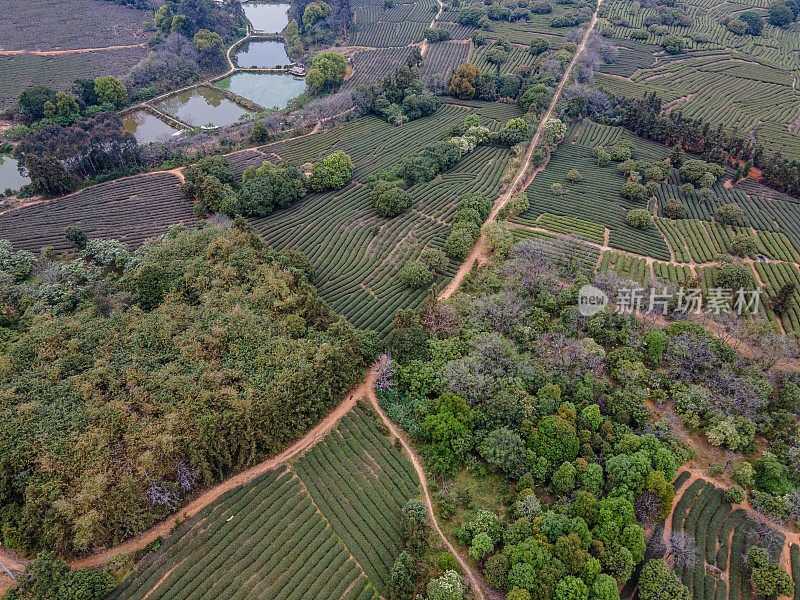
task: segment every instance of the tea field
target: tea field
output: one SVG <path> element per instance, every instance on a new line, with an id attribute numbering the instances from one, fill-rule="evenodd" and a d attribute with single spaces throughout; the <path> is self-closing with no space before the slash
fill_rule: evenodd
<path id="1" fill-rule="evenodd" d="M 180 193 L 180 181 L 172 173 L 155 173 L 130 177 L 93 186 L 71 195 L 51 201 L 42 202 L 0 213 L 0 239 L 10 240 L 15 250 L 37 251 L 48 246 L 58 251 L 67 251 L 71 246 L 64 236 L 64 230 L 69 226 L 77 226 L 83 229 L 90 238 L 111 238 L 121 240 L 133 250 L 147 239 L 167 232 L 170 226 L 177 224 L 193 225 L 198 221 L 193 215 L 192 204 Z"/>
<path id="2" fill-rule="evenodd" d="M 366 600 L 382 596 L 392 565 L 402 546 L 400 507 L 419 494 L 419 484 L 412 466 L 378 429 L 368 411 L 358 407 L 343 418 L 331 434 L 290 465 L 265 474 L 253 482 L 231 490 L 179 527 L 123 581 L 107 600 L 248 600 L 255 597 L 292 600 Z"/>

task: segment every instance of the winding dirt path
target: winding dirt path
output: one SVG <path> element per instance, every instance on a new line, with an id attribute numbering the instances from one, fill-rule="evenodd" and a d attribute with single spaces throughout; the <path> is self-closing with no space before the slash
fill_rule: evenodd
<path id="1" fill-rule="evenodd" d="M 130 555 L 146 546 L 158 537 L 168 535 L 177 523 L 191 517 L 206 506 L 212 503 L 229 490 L 248 483 L 265 473 L 282 466 L 300 454 L 313 447 L 333 430 L 340 419 L 354 407 L 357 400 L 368 395 L 372 391 L 375 375 L 370 374 L 363 382 L 351 390 L 343 401 L 339 404 L 321 421 L 301 438 L 279 453 L 205 491 L 180 510 L 140 535 L 113 548 L 101 550 L 69 562 L 70 566 L 75 569 L 98 566 L 109 561 L 120 553 Z M 0 547 L 0 560 L 15 571 L 22 571 L 27 563 L 25 559 Z M 0 589 L 7 578 L 6 576 L 0 580 Z"/>
<path id="2" fill-rule="evenodd" d="M 404 434 L 394 422 L 389 419 L 380 406 L 373 385 L 370 385 L 366 392 L 366 396 L 374 409 L 392 434 L 399 439 L 418 476 L 423 494 L 423 500 L 426 506 L 433 527 L 447 548 L 453 555 L 467 578 L 478 600 L 486 600 L 484 593 L 488 587 L 480 575 L 474 571 L 454 546 L 447 538 L 438 523 L 434 510 L 428 486 L 427 477 L 421 461 Z"/>
<path id="3" fill-rule="evenodd" d="M 0 50 L 0 55 L 8 56 L 11 55 L 21 55 L 25 54 L 43 56 L 54 56 L 89 53 L 116 50 L 138 48 L 148 46 L 145 42 L 129 45 L 120 45 L 105 47 L 67 50 L 45 51 L 19 50 Z"/>
<path id="4" fill-rule="evenodd" d="M 522 163 L 507 190 L 498 197 L 485 223 L 494 223 L 502 210 L 520 188 L 519 192 L 526 188 L 541 169 L 534 170 L 526 180 L 525 176 L 535 150 L 542 138 L 544 130 L 544 125 L 551 117 L 560 98 L 563 88 L 570 79 L 573 68 L 578 59 L 585 49 L 589 36 L 596 26 L 600 9 L 603 1 L 599 0 L 595 11 L 582 39 L 565 71 L 564 75 L 556 89 L 548 109 L 542 117 L 530 143 Z M 484 235 L 480 235 L 478 239 L 474 244 L 469 254 L 459 268 L 456 274 L 438 297 L 439 300 L 447 299 L 456 291 L 472 268 L 476 261 L 481 265 L 488 259 L 489 249 Z"/>

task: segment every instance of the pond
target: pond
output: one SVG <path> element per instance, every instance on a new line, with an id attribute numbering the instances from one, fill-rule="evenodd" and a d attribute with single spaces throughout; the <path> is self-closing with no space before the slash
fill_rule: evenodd
<path id="1" fill-rule="evenodd" d="M 144 110 L 137 110 L 126 114 L 121 117 L 124 129 L 135 136 L 139 144 L 148 144 L 152 142 L 161 142 L 169 139 L 172 135 L 181 130 L 172 126 Z"/>
<path id="2" fill-rule="evenodd" d="M 17 160 L 8 156 L 0 155 L 0 192 L 4 192 L 8 189 L 13 191 L 17 191 L 23 186 L 27 184 L 31 181 L 27 176 L 20 173 Z"/>
<path id="3" fill-rule="evenodd" d="M 272 69 L 276 67 L 282 67 L 292 62 L 286 52 L 283 42 L 277 41 L 256 41 L 243 44 L 240 51 L 236 55 L 236 62 L 239 67 L 246 68 Z"/>
<path id="4" fill-rule="evenodd" d="M 305 80 L 288 74 L 237 73 L 217 83 L 218 85 L 254 102 L 266 108 L 273 108 L 284 109 L 289 101 L 303 93 L 306 87 Z"/>
<path id="5" fill-rule="evenodd" d="M 221 91 L 203 87 L 178 93 L 154 104 L 155 108 L 193 126 L 206 126 L 223 127 L 237 122 L 241 116 L 246 115 L 251 112 L 229 99 Z"/>
<path id="6" fill-rule="evenodd" d="M 289 21 L 287 12 L 291 4 L 285 3 L 247 2 L 242 5 L 246 16 L 251 23 L 254 30 L 258 32 L 269 33 L 279 33 L 285 28 Z"/>

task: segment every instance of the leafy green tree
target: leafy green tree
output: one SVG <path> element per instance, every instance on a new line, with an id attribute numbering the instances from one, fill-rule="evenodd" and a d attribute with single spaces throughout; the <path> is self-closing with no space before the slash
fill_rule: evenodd
<path id="1" fill-rule="evenodd" d="M 776 27 L 783 27 L 795 20 L 795 13 L 784 3 L 775 3 L 770 7 L 769 14 L 769 22 Z"/>
<path id="2" fill-rule="evenodd" d="M 481 85 L 482 77 L 481 71 L 474 65 L 470 63 L 465 63 L 458 67 L 452 77 L 449 83 L 449 94 L 460 99 L 468 100 L 475 97 L 477 89 Z"/>
<path id="3" fill-rule="evenodd" d="M 667 53 L 672 54 L 679 54 L 683 49 L 685 44 L 684 39 L 680 36 L 676 34 L 670 34 L 665 37 L 662 43 L 662 46 Z"/>
<path id="4" fill-rule="evenodd" d="M 632 227 L 639 229 L 646 229 L 652 227 L 652 215 L 645 209 L 634 209 L 626 212 L 626 222 Z M 629 182 L 624 185 L 629 185 L 633 182 Z M 632 184 L 636 186 L 641 184 Z"/>
<path id="5" fill-rule="evenodd" d="M 479 560 L 483 558 L 494 550 L 494 544 L 488 534 L 489 533 L 481 532 L 474 536 L 468 553 L 474 558 Z"/>
<path id="6" fill-rule="evenodd" d="M 334 88 L 340 86 L 347 72 L 347 62 L 345 58 L 342 54 L 335 52 L 324 52 L 315 56 L 311 63 L 311 68 L 320 71 L 324 78 L 323 88 Z"/>
<path id="7" fill-rule="evenodd" d="M 65 237 L 76 249 L 81 250 L 85 249 L 88 241 L 88 237 L 82 229 L 76 226 L 70 226 L 65 229 Z"/>
<path id="8" fill-rule="evenodd" d="M 550 46 L 549 42 L 543 38 L 534 38 L 530 45 L 529 49 L 531 54 L 538 56 L 549 50 Z"/>
<path id="9" fill-rule="evenodd" d="M 487 584 L 494 589 L 506 589 L 508 570 L 508 559 L 505 554 L 500 552 L 489 557 L 486 561 L 484 567 L 484 572 Z"/>
<path id="10" fill-rule="evenodd" d="M 439 569 L 443 571 L 452 570 L 458 570 L 458 564 L 453 554 L 449 552 L 445 551 L 440 554 L 437 560 L 437 565 Z"/>
<path id="11" fill-rule="evenodd" d="M 258 144 L 262 144 L 268 142 L 272 137 L 269 129 L 266 124 L 261 121 L 256 121 L 253 127 L 253 131 L 251 135 L 251 139 L 254 143 Z"/>
<path id="12" fill-rule="evenodd" d="M 556 587 L 555 594 L 555 600 L 588 600 L 588 589 L 585 583 L 580 578 L 569 575 L 559 581 Z"/>
<path id="13" fill-rule="evenodd" d="M 374 205 L 379 215 L 386 218 L 392 218 L 402 213 L 413 205 L 413 198 L 411 194 L 390 182 L 384 181 L 378 181 L 371 193 L 371 197 Z"/>
<path id="14" fill-rule="evenodd" d="M 638 594 L 639 600 L 664 600 L 668 598 L 672 600 L 691 600 L 691 595 L 689 591 L 676 575 L 672 572 L 663 560 L 653 559 L 647 562 L 643 568 L 639 579 Z"/>
<path id="15" fill-rule="evenodd" d="M 389 596 L 392 600 L 411 600 L 416 584 L 416 569 L 413 557 L 407 552 L 403 550 L 395 561 L 390 574 L 390 579 L 387 588 Z"/>
<path id="16" fill-rule="evenodd" d="M 679 219 L 684 217 L 686 213 L 686 206 L 681 202 L 675 199 L 671 199 L 663 205 L 663 211 L 665 216 L 671 219 Z"/>
<path id="17" fill-rule="evenodd" d="M 35 560 L 27 565 L 23 574 L 17 581 L 17 587 L 6 595 L 13 600 L 100 600 L 113 590 L 116 584 L 108 569 L 94 571 L 86 569 L 71 571 L 66 563 L 52 552 L 43 552 L 38 555 Z"/>
<path id="18" fill-rule="evenodd" d="M 756 488 L 773 495 L 778 496 L 791 493 L 792 486 L 788 478 L 789 470 L 787 466 L 778 460 L 774 454 L 766 452 L 763 456 L 753 461 L 754 475 L 754 483 Z"/>
<path id="19" fill-rule="evenodd" d="M 48 197 L 53 197 L 69 193 L 78 187 L 79 181 L 75 175 L 68 173 L 60 162 L 51 156 L 38 156 L 31 153 L 27 155 L 25 163 L 31 183 L 29 185 L 33 192 Z"/>
<path id="20" fill-rule="evenodd" d="M 643 200 L 646 196 L 646 189 L 644 185 L 635 181 L 626 181 L 622 186 L 620 192 L 621 196 L 627 200 L 632 201 Z M 648 212 L 644 209 L 637 209 L 646 212 Z"/>
<path id="21" fill-rule="evenodd" d="M 735 203 L 729 203 L 720 207 L 715 214 L 716 220 L 724 224 L 736 225 L 744 223 L 746 219 L 746 215 L 743 209 Z"/>
<path id="22" fill-rule="evenodd" d="M 794 585 L 790 576 L 782 568 L 779 563 L 771 562 L 766 549 L 752 545 L 748 552 L 748 564 L 752 569 L 751 580 L 758 595 L 770 598 L 780 596 L 790 597 L 794 592 Z"/>
<path id="23" fill-rule="evenodd" d="M 733 504 L 738 504 L 743 502 L 745 498 L 745 492 L 739 485 L 734 485 L 725 491 L 725 500 Z"/>
<path id="24" fill-rule="evenodd" d="M 591 600 L 620 600 L 618 584 L 612 577 L 605 574 L 599 574 L 590 588 L 590 596 Z"/>
<path id="25" fill-rule="evenodd" d="M 555 472 L 552 477 L 550 484 L 553 491 L 556 495 L 563 496 L 569 494 L 575 488 L 577 471 L 571 462 L 563 462 Z"/>
<path id="26" fill-rule="evenodd" d="M 524 464 L 526 455 L 524 442 L 516 432 L 505 427 L 491 431 L 483 440 L 479 448 L 480 455 L 495 469 L 512 474 L 520 470 Z"/>
<path id="27" fill-rule="evenodd" d="M 314 93 L 318 93 L 322 91 L 325 86 L 325 76 L 321 70 L 316 68 L 311 68 L 307 71 L 305 79 L 308 86 Z"/>
<path id="28" fill-rule="evenodd" d="M 337 190 L 342 188 L 348 184 L 352 179 L 354 168 L 350 157 L 342 151 L 335 151 L 326 157 L 319 160 L 313 164 L 311 175 L 308 182 L 309 186 L 313 191 L 320 192 L 330 190 Z"/>
<path id="29" fill-rule="evenodd" d="M 564 462 L 573 462 L 580 452 L 580 441 L 576 434 L 574 424 L 558 415 L 551 415 L 542 419 L 530 435 L 528 439 L 528 446 L 539 456 L 546 458 L 551 465 L 560 465 Z"/>
<path id="30" fill-rule="evenodd" d="M 544 125 L 543 131 L 544 133 L 545 144 L 548 148 L 553 149 L 563 140 L 567 130 L 567 126 L 560 119 L 554 118 L 550 118 Z"/>
<path id="31" fill-rule="evenodd" d="M 448 255 L 456 259 L 461 260 L 465 258 L 469 253 L 472 246 L 476 238 L 469 231 L 461 229 L 452 231 L 445 241 L 445 249 Z"/>
<path id="32" fill-rule="evenodd" d="M 413 289 L 417 289 L 428 286 L 433 282 L 434 276 L 426 265 L 422 262 L 418 260 L 413 260 L 405 263 L 399 274 L 399 279 L 404 286 Z"/>
<path id="33" fill-rule="evenodd" d="M 253 176 L 245 181 L 238 194 L 238 212 L 245 216 L 262 217 L 272 213 L 275 209 L 288 207 L 292 203 L 305 196 L 306 192 L 305 182 L 302 174 L 297 167 L 278 168 L 265 161 L 262 167 L 253 172 Z"/>
<path id="34" fill-rule="evenodd" d="M 436 403 L 436 411 L 428 415 L 423 422 L 422 431 L 423 438 L 428 444 L 426 448 L 432 462 L 432 471 L 439 473 L 445 473 L 450 472 L 462 464 L 466 454 L 472 448 L 472 429 L 474 421 L 474 413 L 463 399 L 450 393 L 446 393 L 439 397 Z"/>
<path id="35" fill-rule="evenodd" d="M 314 24 L 332 14 L 332 8 L 325 2 L 321 0 L 317 0 L 306 5 L 302 19 L 303 26 L 306 31 Z"/>
<path id="36" fill-rule="evenodd" d="M 402 508 L 402 532 L 405 548 L 409 551 L 412 556 L 421 557 L 425 549 L 427 533 L 427 510 L 425 504 L 416 499 L 409 499 Z"/>
<path id="37" fill-rule="evenodd" d="M 104 76 L 95 79 L 95 94 L 99 103 L 103 104 L 106 103 L 112 104 L 119 109 L 127 100 L 127 88 L 119 80 L 112 76 Z"/>
<path id="38" fill-rule="evenodd" d="M 751 269 L 745 265 L 737 263 L 729 263 L 721 266 L 716 274 L 716 282 L 720 287 L 734 290 L 747 288 L 751 286 L 753 281 Z"/>
<path id="39" fill-rule="evenodd" d="M 34 85 L 25 89 L 19 93 L 17 98 L 18 106 L 29 120 L 38 120 L 44 117 L 44 105 L 48 102 L 55 105 L 57 101 L 57 92 L 48 86 L 42 85 Z"/>
<path id="40" fill-rule="evenodd" d="M 428 600 L 463 600 L 465 596 L 465 591 L 463 583 L 457 572 L 453 570 L 448 570 L 441 577 L 431 580 L 428 584 L 426 590 Z"/>

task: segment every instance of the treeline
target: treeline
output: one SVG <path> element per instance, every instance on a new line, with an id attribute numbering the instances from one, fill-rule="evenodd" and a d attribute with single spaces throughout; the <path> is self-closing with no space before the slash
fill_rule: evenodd
<path id="1" fill-rule="evenodd" d="M 181 227 L 131 253 L 115 240 L 90 240 L 74 227 L 66 232 L 77 252 L 63 259 L 12 251 L 8 243 L 0 243 L 2 363 L 0 415 L 4 423 L 0 447 L 0 527 L 3 545 L 31 556 L 44 549 L 68 555 L 124 541 L 171 513 L 189 494 L 282 449 L 317 422 L 363 372 L 362 335 L 326 307 L 313 288 L 313 267 L 299 252 L 274 253 L 243 226 L 224 231 L 214 226 L 192 231 Z"/>
<path id="2" fill-rule="evenodd" d="M 639 99 L 624 99 L 618 107 L 618 117 L 612 119 L 642 137 L 671 146 L 680 145 L 685 151 L 703 155 L 710 160 L 729 163 L 738 166 L 740 162 L 750 161 L 762 171 L 761 183 L 796 197 L 800 197 L 800 162 L 785 160 L 780 153 L 767 155 L 760 144 L 735 130 L 726 130 L 722 124 L 715 127 L 709 123 L 698 119 L 685 118 L 678 109 L 662 115 L 662 101 L 654 93 Z"/>

